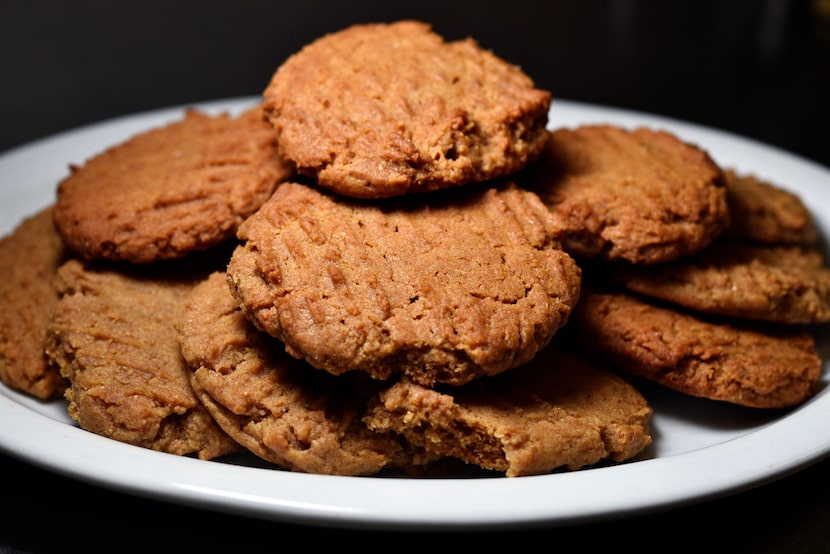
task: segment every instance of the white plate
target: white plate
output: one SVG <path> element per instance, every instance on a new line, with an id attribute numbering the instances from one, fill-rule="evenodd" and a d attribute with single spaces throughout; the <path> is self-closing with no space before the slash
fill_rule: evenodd
<path id="1" fill-rule="evenodd" d="M 797 470 L 828 455 L 830 447 L 830 392 L 826 391 L 827 366 L 825 362 L 822 393 L 795 410 L 766 412 L 691 398 L 656 387 L 643 389 L 655 410 L 653 424 L 654 443 L 635 462 L 541 476 L 514 478 L 412 479 L 307 475 L 259 467 L 255 464 L 210 462 L 164 454 L 119 443 L 78 429 L 68 417 L 63 402 L 40 402 L 0 386 L 0 447 L 9 454 L 52 471 L 106 487 L 176 503 L 282 521 L 353 527 L 409 529 L 458 529 L 500 526 L 571 523 L 618 516 L 711 498 L 755 486 Z M 813 208 L 824 237 L 830 225 L 830 170 L 774 148 L 710 129 L 650 115 L 556 100 L 551 111 L 551 127 L 596 123 L 663 128 L 707 149 L 719 164 L 757 175 L 796 192 Z M 179 107 L 102 122 L 12 150 L 0 156 L 0 232 L 7 234 L 20 219 L 53 201 L 55 186 L 66 174 L 69 163 L 80 164 L 101 150 L 136 133 L 181 117 L 183 108 Z M 257 99 L 243 98 L 198 105 L 207 112 L 226 110 L 237 113 Z M 818 342 L 825 360 L 830 354 L 830 336 L 823 328 Z"/>

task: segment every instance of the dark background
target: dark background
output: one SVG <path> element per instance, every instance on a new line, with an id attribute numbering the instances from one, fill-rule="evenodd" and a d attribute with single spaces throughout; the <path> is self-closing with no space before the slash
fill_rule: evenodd
<path id="1" fill-rule="evenodd" d="M 49 135 L 116 116 L 175 105 L 261 93 L 277 66 L 305 43 L 353 23 L 414 18 L 430 22 L 448 39 L 471 36 L 504 58 L 519 65 L 556 99 L 595 103 L 650 112 L 725 130 L 768 143 L 830 167 L 830 1 L 576 1 L 439 2 L 423 0 L 413 4 L 375 1 L 353 2 L 192 1 L 3 1 L 0 6 L 0 152 Z M 795 474 L 754 489 L 650 514 L 632 514 L 593 524 L 519 531 L 435 534 L 368 532 L 313 528 L 254 520 L 138 498 L 91 486 L 0 456 L 0 479 L 4 514 L 0 519 L 0 554 L 81 550 L 89 552 L 231 552 L 323 547 L 379 551 L 482 551 L 538 547 L 556 550 L 572 544 L 581 551 L 649 552 L 827 552 L 830 548 L 830 460 L 821 462 Z"/>
<path id="2" fill-rule="evenodd" d="M 261 93 L 279 63 L 312 39 L 353 23 L 413 18 L 428 21 L 448 39 L 472 36 L 484 46 L 521 67 L 556 98 L 598 103 L 667 115 L 747 135 L 828 164 L 830 151 L 824 132 L 830 120 L 830 7 L 823 1 L 762 0 L 698 1 L 546 1 L 509 0 L 492 6 L 485 2 L 419 1 L 413 5 L 379 1 L 327 2 L 316 0 L 289 2 L 254 0 L 105 1 L 97 0 L 4 2 L 0 6 L 0 111 L 3 127 L 0 150 L 62 130 L 124 114 L 185 103 Z"/>

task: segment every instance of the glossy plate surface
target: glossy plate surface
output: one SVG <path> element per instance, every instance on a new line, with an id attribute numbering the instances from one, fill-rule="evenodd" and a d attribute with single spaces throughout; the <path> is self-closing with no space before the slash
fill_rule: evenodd
<path id="1" fill-rule="evenodd" d="M 821 393 L 801 407 L 786 411 L 757 411 L 683 396 L 655 387 L 642 390 L 656 411 L 651 425 L 655 443 L 633 462 L 572 472 L 521 478 L 412 479 L 307 475 L 265 468 L 251 460 L 209 462 L 159 453 L 106 439 L 81 430 L 69 419 L 64 402 L 40 402 L 0 386 L 0 450 L 44 468 L 97 485 L 167 501 L 267 519 L 344 527 L 390 529 L 471 529 L 479 527 L 564 524 L 619 516 L 702 500 L 756 486 L 818 461 L 830 453 L 830 393 L 827 389 L 828 362 L 824 363 Z M 814 213 L 823 236 L 830 234 L 830 170 L 769 146 L 707 128 L 655 116 L 557 100 L 550 111 L 550 127 L 603 123 L 664 129 L 707 150 L 720 165 L 755 175 L 799 194 Z M 67 175 L 69 164 L 81 164 L 92 155 L 135 134 L 182 117 L 183 106 L 105 121 L 20 147 L 0 155 L 0 233 L 7 234 L 21 219 L 53 201 L 56 184 Z M 257 101 L 253 98 L 240 98 L 197 105 L 202 111 L 236 113 Z M 830 358 L 830 332 L 816 329 L 820 350 L 824 360 Z"/>

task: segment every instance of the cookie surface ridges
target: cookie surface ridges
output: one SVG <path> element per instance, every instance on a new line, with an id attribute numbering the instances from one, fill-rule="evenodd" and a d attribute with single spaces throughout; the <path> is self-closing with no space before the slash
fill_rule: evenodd
<path id="1" fill-rule="evenodd" d="M 435 382 L 460 384 L 483 375 L 496 374 L 527 362 L 564 324 L 579 295 L 581 269 L 551 238 L 551 216 L 535 195 L 509 184 L 500 187 L 462 188 L 380 203 L 346 202 L 303 184 L 285 183 L 266 204 L 240 227 L 239 237 L 243 244 L 236 248 L 227 267 L 233 293 L 251 320 L 284 343 L 290 353 L 334 374 L 360 369 L 381 380 L 401 371 L 427 386 Z"/>
<path id="2" fill-rule="evenodd" d="M 282 154 L 323 186 L 352 197 L 375 198 L 436 189 L 482 181 L 515 172 L 538 155 L 545 140 L 550 93 L 536 88 L 531 79 L 515 66 L 483 49 L 470 39 L 447 43 L 426 24 L 412 21 L 391 23 L 356 25 L 316 40 L 282 63 L 264 92 L 264 108 L 278 135 Z"/>
<path id="3" fill-rule="evenodd" d="M 337 475 L 371 475 L 390 467 L 402 468 L 418 464 L 417 453 L 409 454 L 398 438 L 389 434 L 370 431 L 361 420 L 370 396 L 374 392 L 373 383 L 363 383 L 353 375 L 337 377 L 313 368 L 287 355 L 278 341 L 255 328 L 244 316 L 230 293 L 225 272 L 216 272 L 195 288 L 187 303 L 187 316 L 180 320 L 178 335 L 182 353 L 191 370 L 191 380 L 194 391 L 219 424 L 241 444 L 258 457 L 289 470 Z"/>
<path id="4" fill-rule="evenodd" d="M 214 116 L 191 110 L 183 118 L 168 125 L 141 133 L 96 155 L 77 168 L 58 186 L 55 219 L 58 230 L 70 248 L 86 259 L 104 259 L 141 263 L 181 257 L 193 251 L 205 250 L 233 236 L 239 224 L 265 201 L 281 181 L 293 174 L 293 168 L 277 155 L 274 135 L 257 105 L 235 119 L 225 114 Z"/>
<path id="5" fill-rule="evenodd" d="M 537 192 L 559 221 L 564 233 L 564 248 L 577 257 L 587 259 L 620 260 L 641 264 L 665 262 L 700 251 L 722 233 L 729 223 L 729 211 L 721 171 L 705 151 L 666 132 L 644 128 L 630 130 L 610 125 L 584 125 L 572 129 L 562 128 L 553 130 L 541 158 L 527 175 L 527 187 Z"/>
<path id="6" fill-rule="evenodd" d="M 179 350 L 175 325 L 183 313 L 185 301 L 199 276 L 171 267 L 150 268 L 144 265 L 134 272 L 89 266 L 73 258 L 58 269 L 57 285 L 60 296 L 47 331 L 47 355 L 70 383 L 67 393 L 69 413 L 83 429 L 121 442 L 178 455 L 195 455 L 202 459 L 212 459 L 242 450 L 238 444 L 222 431 L 198 400 L 191 389 L 187 368 Z"/>

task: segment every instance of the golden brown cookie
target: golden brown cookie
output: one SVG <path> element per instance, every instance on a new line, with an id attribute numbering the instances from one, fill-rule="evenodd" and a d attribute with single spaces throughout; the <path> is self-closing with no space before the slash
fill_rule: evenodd
<path id="1" fill-rule="evenodd" d="M 69 254 L 54 227 L 51 206 L 23 220 L 12 232 L 0 239 L 0 299 L 2 306 L 0 313 L 0 379 L 8 386 L 41 399 L 48 399 L 62 395 L 65 384 L 57 368 L 50 366 L 44 354 L 44 343 L 47 324 L 52 309 L 58 298 L 58 294 L 52 283 L 55 272 Z"/>
<path id="2" fill-rule="evenodd" d="M 191 390 L 188 369 L 180 353 L 174 324 L 184 311 L 184 304 L 197 279 L 181 266 L 165 265 L 151 268 L 145 265 L 140 272 L 89 267 L 78 260 L 70 260 L 59 269 L 57 284 L 60 295 L 47 335 L 47 353 L 71 384 L 66 392 L 70 414 L 85 430 L 123 442 L 173 454 L 185 455 L 194 454 L 203 459 L 210 459 L 241 450 L 219 427 Z"/>
<path id="3" fill-rule="evenodd" d="M 724 172 L 727 195 L 731 218 L 730 228 L 725 233 L 734 240 L 776 245 L 787 244 L 815 244 L 818 238 L 818 231 L 811 213 L 798 195 L 760 179 L 753 175 L 746 175 L 729 169 Z"/>
<path id="4" fill-rule="evenodd" d="M 411 20 L 392 23 L 356 25 L 317 39 L 288 59 L 278 68 L 264 93 L 264 108 L 278 135 L 282 155 L 296 164 L 300 172 L 315 178 L 322 185 L 347 196 L 367 198 L 388 197 L 416 191 L 426 191 L 481 181 L 515 172 L 539 154 L 545 140 L 550 93 L 536 88 L 532 80 L 519 69 L 478 46 L 472 39 L 446 42 L 426 24 Z"/>
<path id="5" fill-rule="evenodd" d="M 628 130 L 612 125 L 586 125 L 574 128 L 561 128 L 552 132 L 542 157 L 526 175 L 526 186 L 537 193 L 558 219 L 564 234 L 563 248 L 575 256 L 588 259 L 621 260 L 641 264 L 669 261 L 701 250 L 725 229 L 729 221 L 729 213 L 720 169 L 705 151 L 667 132 L 643 128 Z"/>
<path id="6" fill-rule="evenodd" d="M 365 419 L 374 430 L 399 432 L 411 442 L 441 455 L 458 457 L 468 463 L 504 473 L 509 477 L 546 473 L 558 468 L 575 470 L 607 460 L 620 462 L 634 457 L 650 444 L 649 424 L 652 410 L 639 392 L 621 377 L 579 356 L 551 345 L 525 366 L 494 377 L 484 378 L 460 387 L 434 389 L 403 379 L 379 394 L 378 400 Z"/>
<path id="7" fill-rule="evenodd" d="M 802 326 L 770 327 L 750 327 L 724 321 L 715 322 L 695 317 L 690 314 L 646 302 L 632 295 L 597 291 L 586 287 L 569 326 L 571 338 L 589 353 L 630 374 L 640 376 L 687 394 L 756 408 L 780 408 L 794 406 L 804 402 L 816 392 L 822 364 L 812 335 Z"/>
<path id="8" fill-rule="evenodd" d="M 389 468 L 402 468 L 420 463 L 418 456 L 408 452 L 403 441 L 391 434 L 371 432 L 360 420 L 377 385 L 357 374 L 337 377 L 315 369 L 287 355 L 276 340 L 255 328 L 244 316 L 230 293 L 225 272 L 216 272 L 195 288 L 188 302 L 186 317 L 180 320 L 179 337 L 182 352 L 192 370 L 191 376 L 193 389 L 218 423 L 241 444 L 261 458 L 287 469 L 306 472 L 343 475 L 370 475 Z"/>
<path id="9" fill-rule="evenodd" d="M 492 375 L 524 364 L 538 352 L 565 322 L 578 297 L 582 272 L 550 236 L 551 216 L 535 195 L 507 183 L 498 187 L 468 187 L 372 203 L 348 201 L 300 184 L 286 183 L 238 230 L 242 244 L 234 251 L 227 269 L 233 293 L 249 318 L 265 331 L 285 342 L 288 352 L 336 375 L 359 369 L 380 380 L 401 372 L 428 386 L 436 382 L 462 384 L 483 375 Z"/>
<path id="10" fill-rule="evenodd" d="M 274 132 L 262 118 L 261 108 L 256 106 L 235 119 L 227 115 L 212 116 L 190 109 L 182 119 L 165 126 L 144 132 L 95 156 L 79 167 L 73 167 L 70 176 L 59 184 L 54 216 L 59 231 L 69 246 L 84 258 L 118 260 L 140 263 L 180 257 L 192 251 L 204 250 L 234 236 L 239 223 L 256 210 L 270 195 L 278 184 L 292 174 L 292 166 L 277 155 Z"/>
<path id="11" fill-rule="evenodd" d="M 830 321 L 830 272 L 820 252 L 799 246 L 761 246 L 729 241 L 717 242 L 695 256 L 664 264 L 626 268 L 616 276 L 629 290 L 683 306 L 698 311 L 726 316 L 791 324 L 821 323 Z"/>

